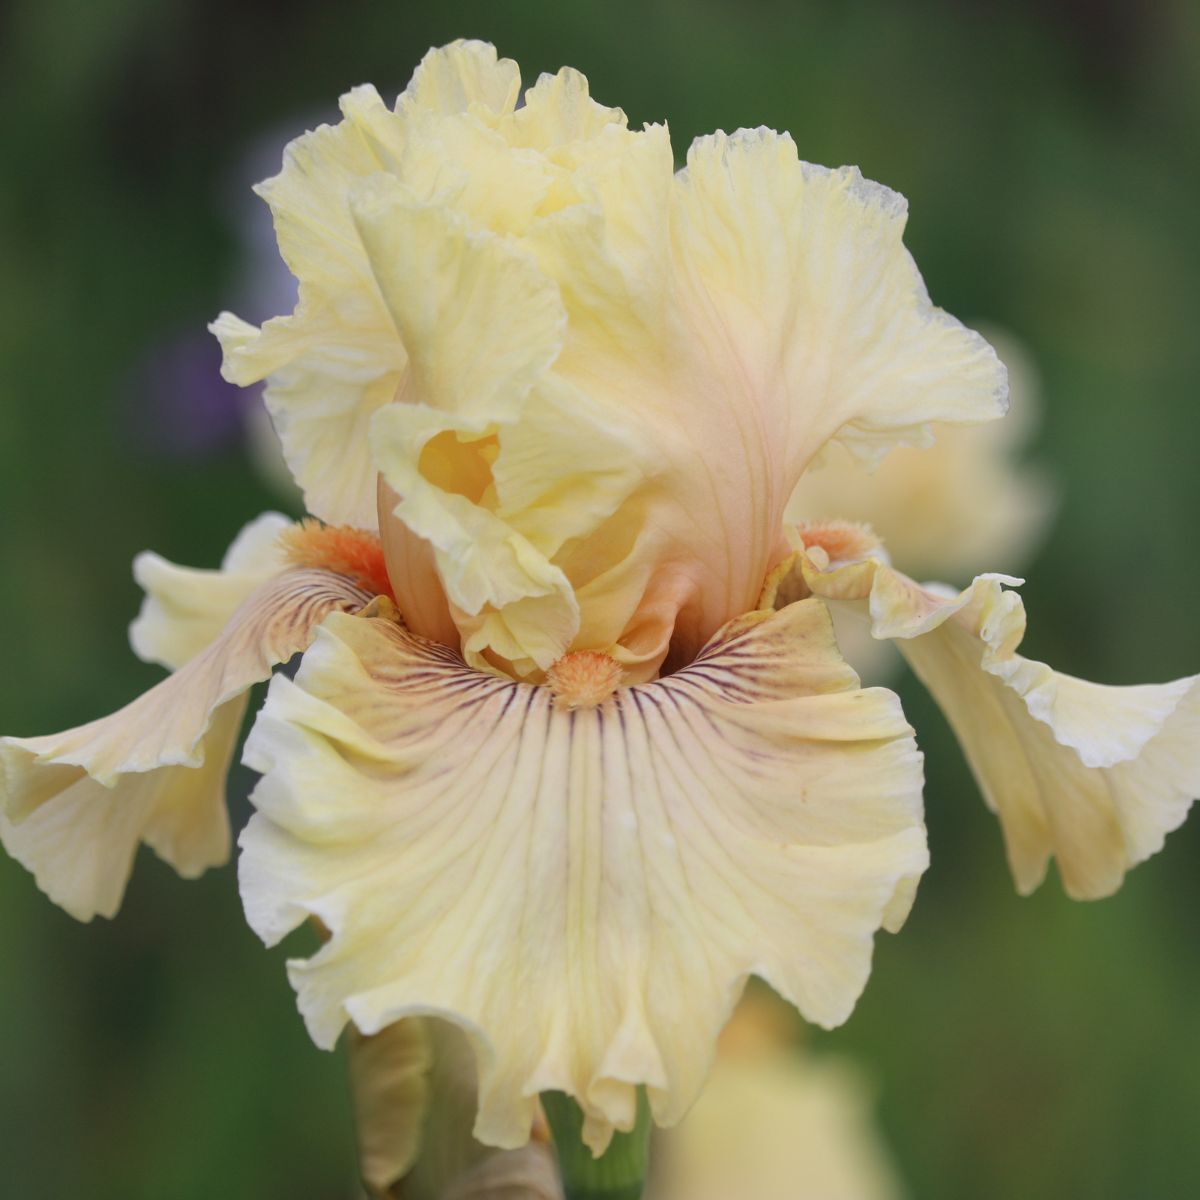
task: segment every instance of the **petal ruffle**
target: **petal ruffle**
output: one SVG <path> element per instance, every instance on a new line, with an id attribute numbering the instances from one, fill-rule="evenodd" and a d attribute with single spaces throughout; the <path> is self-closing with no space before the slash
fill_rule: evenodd
<path id="1" fill-rule="evenodd" d="M 936 440 L 931 447 L 898 447 L 873 469 L 843 447 L 829 445 L 802 478 L 788 505 L 784 520 L 790 525 L 839 518 L 869 525 L 888 548 L 889 556 L 915 578 L 948 580 L 960 583 L 998 564 L 1006 571 L 1019 571 L 1043 534 L 1055 506 L 1054 490 L 1043 473 L 1019 461 L 1039 410 L 1038 380 L 1027 354 L 1015 338 L 990 331 L 1008 368 L 1011 408 L 1002 420 L 969 426 L 935 425 Z M 876 652 L 895 654 L 891 647 L 875 642 Z"/>
<path id="2" fill-rule="evenodd" d="M 260 329 L 225 311 L 209 326 L 224 350 L 223 376 L 242 387 L 268 377 L 265 399 L 293 477 L 304 491 L 307 509 L 329 523 L 375 527 L 375 477 L 365 432 L 372 412 L 394 398 L 407 362 L 374 282 L 345 198 L 353 181 L 396 166 L 403 147 L 403 132 L 373 87 L 359 87 L 341 99 L 342 123 L 320 127 L 288 144 L 282 172 L 256 189 L 271 207 L 281 253 L 301 286 L 296 312 L 267 321 Z"/>
<path id="3" fill-rule="evenodd" d="M 408 531 L 431 544 L 440 580 L 450 603 L 470 615 L 536 598 L 540 629 L 554 630 L 542 666 L 548 666 L 574 634 L 577 621 L 574 599 L 563 574 L 480 501 L 476 490 L 493 488 L 489 461 L 497 427 L 516 421 L 534 383 L 558 353 L 564 319 L 557 291 L 524 253 L 499 237 L 471 232 L 464 221 L 448 211 L 414 204 L 398 183 L 360 194 L 354 211 L 400 337 L 415 348 L 406 380 L 406 403 L 389 406 L 377 415 L 373 428 L 376 457 L 384 478 L 402 498 L 395 511 Z M 396 577 L 397 597 L 403 610 L 419 608 L 406 595 L 407 580 Z M 467 492 L 462 458 L 471 458 L 478 482 Z M 442 472 L 431 457 L 441 441 L 448 466 Z"/>
<path id="4" fill-rule="evenodd" d="M 288 965 L 301 1010 L 317 1044 L 330 1047 L 348 1021 L 369 1035 L 408 1015 L 433 1014 L 459 1024 L 477 1052 L 480 1104 L 475 1136 L 492 1145 L 515 1147 L 527 1140 L 537 1093 L 556 1089 L 576 1096 L 587 1114 L 587 1138 L 597 1149 L 634 1119 L 636 1086 L 645 1083 L 658 1121 L 676 1122 L 700 1090 L 716 1035 L 749 975 L 763 975 L 812 1021 L 831 1026 L 845 1020 L 866 980 L 875 929 L 900 926 L 927 860 L 920 805 L 921 761 L 893 694 L 862 689 L 836 652 L 824 606 L 810 602 L 733 621 L 692 666 L 660 682 L 624 689 L 596 709 L 556 708 L 549 690 L 470 670 L 456 654 L 384 620 L 331 616 L 306 654 L 295 682 L 277 677 L 246 747 L 245 761 L 264 775 L 252 798 L 258 810 L 242 836 L 241 889 L 249 922 L 272 945 L 312 914 L 332 935 L 317 955 Z"/>
<path id="5" fill-rule="evenodd" d="M 82 767 L 38 762 L 6 739 L 0 743 L 0 794 L 24 811 L 21 820 L 13 821 L 0 809 L 0 842 L 8 854 L 32 873 L 41 891 L 77 920 L 90 921 L 96 914 L 111 918 L 119 909 L 140 843 L 148 844 L 184 878 L 194 878 L 229 858 L 230 833 L 225 801 L 225 783 L 246 708 L 246 697 L 236 697 L 215 711 L 201 745 L 203 760 L 198 767 L 171 765 L 122 777 L 110 788 L 90 776 Z"/>
<path id="6" fill-rule="evenodd" d="M 846 167 L 833 170 L 800 161 L 791 136 L 760 128 L 700 138 L 693 144 L 675 193 L 675 237 L 686 289 L 712 345 L 725 349 L 712 390 L 747 390 L 775 410 L 774 434 L 788 445 L 788 457 L 802 468 L 831 436 L 866 458 L 878 458 L 892 445 L 928 443 L 928 421 L 976 423 L 1004 414 L 1008 387 L 1004 368 L 985 339 L 931 304 L 919 272 L 902 241 L 908 206 L 904 197 Z"/>
<path id="7" fill-rule="evenodd" d="M 875 559 L 824 569 L 801 554 L 800 569 L 811 592 L 830 600 L 849 602 L 869 616 L 874 637 L 893 639 L 935 698 L 959 739 L 986 801 L 999 818 L 1018 891 L 1027 895 L 1043 881 L 1051 855 L 1056 858 L 1066 893 L 1077 899 L 1101 898 L 1117 890 L 1127 871 L 1162 848 L 1166 835 L 1181 824 L 1200 789 L 1200 675 L 1161 685 L 1113 687 L 1077 679 L 1015 653 L 1025 631 L 1025 610 L 1018 594 L 1004 588 L 1021 582 L 1002 575 L 982 575 L 958 595 L 937 585 L 922 586 Z"/>
<path id="8" fill-rule="evenodd" d="M 520 90 L 520 75 L 518 65 L 512 59 L 499 59 L 495 47 L 483 41 L 464 39 L 426 53 L 401 98 L 401 104 L 418 107 L 444 114 L 454 114 L 473 111 L 501 116 L 511 114 L 517 103 Z"/>
<path id="9" fill-rule="evenodd" d="M 4 816 L 0 837 L 9 853 L 33 872 L 40 888 L 78 919 L 114 915 L 122 897 L 138 842 L 143 840 L 183 875 L 192 877 L 228 856 L 228 831 L 224 797 L 225 774 L 240 728 L 246 690 L 308 644 L 314 627 L 329 611 L 358 609 L 372 598 L 348 580 L 323 570 L 289 569 L 260 585 L 234 612 L 219 637 L 170 676 L 114 714 L 61 733 L 36 738 L 0 738 L 0 789 Z M 179 638 L 155 635 L 147 642 L 174 655 L 184 647 L 194 628 L 189 622 Z"/>
<path id="10" fill-rule="evenodd" d="M 295 316 L 272 319 L 259 330 L 231 314 L 223 312 L 210 327 L 224 350 L 223 376 L 242 386 L 269 377 L 264 399 L 290 471 L 303 492 L 307 509 L 326 522 L 375 529 L 375 472 L 366 433 L 372 414 L 396 397 L 406 360 L 381 307 L 366 314 L 352 327 L 319 300 L 310 301 L 303 295 Z"/>

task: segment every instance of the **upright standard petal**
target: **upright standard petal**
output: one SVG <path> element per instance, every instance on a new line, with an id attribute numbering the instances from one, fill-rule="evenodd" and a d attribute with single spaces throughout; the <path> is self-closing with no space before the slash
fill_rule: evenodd
<path id="1" fill-rule="evenodd" d="M 421 597 L 400 596 L 417 632 L 461 645 L 470 660 L 535 682 L 560 654 L 595 649 L 621 661 L 632 684 L 688 663 L 721 625 L 752 608 L 766 573 L 784 557 L 783 508 L 810 459 L 833 437 L 872 458 L 893 444 L 925 441 L 927 423 L 984 421 L 1003 411 L 1005 371 L 984 341 L 932 305 L 902 241 L 904 200 L 848 168 L 832 172 L 800 162 L 790 138 L 759 129 L 698 140 L 678 176 L 665 126 L 628 130 L 623 112 L 594 102 L 583 75 L 568 69 L 541 78 L 516 109 L 517 69 L 480 43 L 459 43 L 428 55 L 394 113 L 361 88 L 344 102 L 345 121 L 296 142 L 282 176 L 267 186 L 285 254 L 301 281 L 298 311 L 257 331 L 226 316 L 218 322 L 231 378 L 270 378 L 268 398 L 292 465 L 318 517 L 371 527 L 377 466 L 397 501 L 380 515 L 382 537 L 397 554 L 397 593 L 417 589 L 399 565 L 420 563 Z M 318 249 L 323 237 L 331 243 L 328 269 Z"/>
<path id="2" fill-rule="evenodd" d="M 594 708 L 556 706 L 553 690 L 471 670 L 451 649 L 422 640 L 389 620 L 330 616 L 305 656 L 295 682 L 278 676 L 248 742 L 244 760 L 264 776 L 252 797 L 258 810 L 242 837 L 241 889 L 250 925 L 271 945 L 312 915 L 331 933 L 321 951 L 288 967 L 315 1042 L 331 1047 L 348 1021 L 368 1035 L 412 1015 L 434 1014 L 459 1024 L 474 1046 L 480 1079 L 476 1137 L 490 1145 L 519 1147 L 529 1135 L 537 1093 L 554 1090 L 574 1095 L 585 1111 L 588 1143 L 601 1150 L 614 1128 L 630 1128 L 641 1083 L 661 1124 L 677 1121 L 700 1090 L 717 1034 L 750 974 L 762 976 L 812 1020 L 830 1027 L 846 1019 L 869 973 L 873 933 L 902 923 L 927 860 L 920 801 L 921 760 L 893 694 L 862 689 L 836 652 L 825 607 L 810 602 L 734 621 L 689 668 L 656 683 L 621 689 Z"/>
<path id="3" fill-rule="evenodd" d="M 928 421 L 974 423 L 1003 415 L 1007 399 L 1006 372 L 985 340 L 931 303 L 920 275 L 902 240 L 908 205 L 900 194 L 862 177 L 856 167 L 829 169 L 800 161 L 790 136 L 761 128 L 697 139 L 677 188 L 675 233 L 686 288 L 699 327 L 709 330 L 723 368 L 712 387 L 733 386 L 740 371 L 761 402 L 776 410 L 775 431 L 805 463 L 831 436 L 872 459 L 893 445 L 928 441 Z"/>
<path id="4" fill-rule="evenodd" d="M 145 842 L 182 875 L 189 878 L 227 859 L 230 838 L 225 807 L 225 775 L 239 734 L 247 689 L 308 644 L 313 627 L 330 611 L 359 609 L 372 596 L 351 580 L 324 570 L 286 568 L 258 586 L 233 612 L 216 638 L 197 654 L 198 635 L 253 573 L 246 558 L 275 522 L 267 517 L 243 533 L 227 559 L 232 579 L 204 578 L 189 600 L 177 587 L 185 572 L 159 559 L 141 561 L 140 571 L 154 589 L 134 631 L 135 646 L 159 661 L 183 666 L 116 713 L 71 730 L 42 737 L 0 739 L 0 839 L 8 852 L 30 870 L 46 895 L 80 920 L 113 915 L 119 906 L 139 842 Z"/>
<path id="5" fill-rule="evenodd" d="M 365 433 L 371 413 L 394 398 L 407 360 L 376 289 L 345 200 L 352 182 L 395 165 L 403 149 L 403 130 L 373 88 L 361 87 L 341 98 L 343 122 L 308 133 L 288 145 L 282 172 L 257 189 L 271 207 L 282 255 L 301 285 L 295 313 L 267 321 L 260 330 L 226 311 L 210 327 L 224 350 L 223 376 L 242 386 L 268 378 L 265 400 L 289 466 L 311 512 L 325 520 L 372 529 L 375 523 L 375 480 Z"/>
<path id="6" fill-rule="evenodd" d="M 1020 455 L 1039 413 L 1037 376 L 1026 352 L 1014 338 L 989 331 L 1008 368 L 1010 407 L 1003 419 L 980 425 L 934 425 L 935 443 L 927 448 L 899 447 L 872 469 L 843 447 L 829 446 L 802 479 L 788 504 L 785 520 L 792 525 L 835 518 L 869 524 L 887 547 L 891 559 L 915 578 L 966 582 L 978 572 L 999 567 L 1007 571 L 1020 571 L 1045 531 L 1054 508 L 1054 490 L 1041 472 L 1020 462 Z M 874 643 L 884 653 L 894 653 L 888 645 Z"/>
<path id="7" fill-rule="evenodd" d="M 401 403 L 382 410 L 372 423 L 376 462 L 399 502 L 380 517 L 384 537 L 416 537 L 431 545 L 437 574 L 471 660 L 482 663 L 487 653 L 524 675 L 545 669 L 570 646 L 579 628 L 579 611 L 570 581 L 551 558 L 569 539 L 588 532 L 612 513 L 639 477 L 637 452 L 626 436 L 613 437 L 586 397 L 568 394 L 544 377 L 561 349 L 566 319 L 557 284 L 539 270 L 532 254 L 491 233 L 475 232 L 455 213 L 417 204 L 399 184 L 382 182 L 357 194 L 355 216 L 399 335 L 413 350 Z M 415 586 L 422 580 L 392 571 L 401 611 L 419 613 L 426 601 Z"/>
<path id="8" fill-rule="evenodd" d="M 1066 893 L 1077 899 L 1099 898 L 1115 892 L 1129 869 L 1161 849 L 1166 835 L 1181 824 L 1200 789 L 1200 675 L 1160 685 L 1112 687 L 1077 679 L 1015 653 L 1025 631 L 1025 610 L 1018 594 L 1004 587 L 1021 581 L 998 575 L 982 575 L 958 595 L 937 585 L 922 586 L 875 558 L 839 566 L 818 549 L 815 555 L 801 554 L 798 565 L 808 589 L 828 600 L 852 605 L 869 617 L 874 637 L 893 639 L 935 698 L 960 741 L 986 802 L 999 817 L 1017 890 L 1026 895 L 1043 882 L 1050 857 L 1055 856 Z"/>

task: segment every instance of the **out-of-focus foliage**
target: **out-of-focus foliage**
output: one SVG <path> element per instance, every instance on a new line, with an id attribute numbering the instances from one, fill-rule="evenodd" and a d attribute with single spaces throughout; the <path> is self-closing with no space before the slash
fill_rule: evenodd
<path id="1" fill-rule="evenodd" d="M 1029 573 L 1030 654 L 1114 684 L 1165 679 L 1199 669 L 1200 519 L 1200 224 L 1194 219 L 1200 186 L 1200 11 L 1186 0 L 929 3 L 657 0 L 563 3 L 322 4 L 276 0 L 13 0 L 0 15 L 0 574 L 1 730 L 21 734 L 60 728 L 116 708 L 156 677 L 129 654 L 123 632 L 139 601 L 127 564 L 145 546 L 185 563 L 212 564 L 243 521 L 278 502 L 255 472 L 215 380 L 218 352 L 178 342 L 253 289 L 237 234 L 254 143 L 275 144 L 331 112 L 338 92 L 367 79 L 394 93 L 427 47 L 462 35 L 491 39 L 531 75 L 570 62 L 636 122 L 668 118 L 679 153 L 696 133 L 759 123 L 792 130 L 804 158 L 833 165 L 849 161 L 910 197 L 909 241 L 936 301 L 967 320 L 1002 324 L 1025 341 L 1044 377 L 1045 418 L 1032 455 L 1054 471 L 1062 503 L 1059 521 Z M 864 1001 L 845 1029 L 812 1041 L 859 1057 L 880 1084 L 882 1123 L 913 1194 L 922 1200 L 1177 1197 L 1199 1194 L 1200 1003 L 1200 832 L 1194 820 L 1108 902 L 1071 904 L 1053 879 L 1030 901 L 1014 896 L 997 832 L 937 714 L 915 686 L 901 691 L 927 754 L 931 867 L 906 930 L 882 941 Z M 11 1196 L 338 1198 L 356 1191 L 344 1064 L 315 1050 L 302 1030 L 277 954 L 261 951 L 240 916 L 231 867 L 187 885 L 144 853 L 120 918 L 83 929 L 43 899 L 21 869 L 0 861 L 0 1191 Z M 237 776 L 235 821 L 245 820 L 248 777 Z"/>

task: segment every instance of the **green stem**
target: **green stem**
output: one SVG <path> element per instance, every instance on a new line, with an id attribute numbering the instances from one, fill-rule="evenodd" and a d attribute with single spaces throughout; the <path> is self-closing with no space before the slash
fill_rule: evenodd
<path id="1" fill-rule="evenodd" d="M 639 1088 L 637 1114 L 634 1127 L 629 1133 L 616 1132 L 604 1153 L 596 1158 L 582 1140 L 583 1115 L 575 1100 L 562 1093 L 554 1092 L 541 1094 L 541 1102 L 552 1133 L 566 1200 L 641 1200 L 649 1157 L 650 1112 L 644 1091 Z"/>

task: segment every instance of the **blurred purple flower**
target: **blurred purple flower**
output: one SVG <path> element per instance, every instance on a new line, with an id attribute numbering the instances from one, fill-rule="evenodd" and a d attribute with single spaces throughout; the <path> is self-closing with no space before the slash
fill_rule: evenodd
<path id="1" fill-rule="evenodd" d="M 134 367 L 130 381 L 131 417 L 136 442 L 143 451 L 176 459 L 201 459 L 230 449 L 244 437 L 247 409 L 260 403 L 261 387 L 248 392 L 226 382 L 220 375 L 221 352 L 213 339 L 201 328 L 197 331 L 170 337 L 152 346 Z"/>
<path id="2" fill-rule="evenodd" d="M 262 439 L 267 422 L 262 407 L 262 384 L 244 390 L 226 382 L 220 375 L 221 350 L 205 327 L 212 313 L 204 311 L 184 333 L 174 334 L 152 345 L 133 367 L 128 387 L 133 442 L 146 454 L 180 460 L 198 460 L 227 452 L 249 439 Z M 296 306 L 297 284 L 277 251 L 270 211 L 251 191 L 251 184 L 275 174 L 280 168 L 279 145 L 289 137 L 330 117 L 324 113 L 291 121 L 285 134 L 277 129 L 249 143 L 222 186 L 219 200 L 240 242 L 238 260 L 243 265 L 232 289 L 242 312 L 259 322 Z M 251 453 L 259 458 L 259 449 L 251 444 Z"/>

